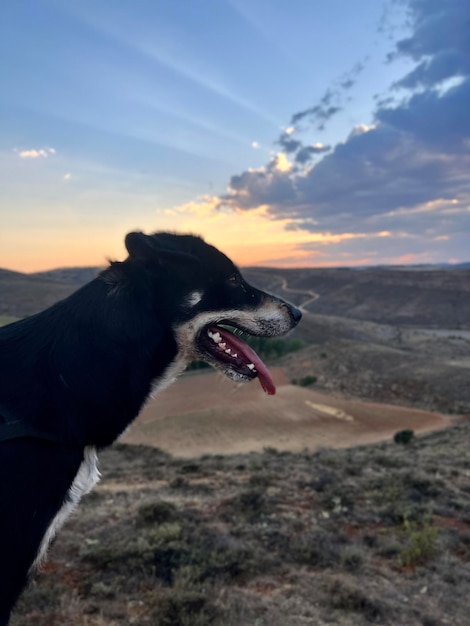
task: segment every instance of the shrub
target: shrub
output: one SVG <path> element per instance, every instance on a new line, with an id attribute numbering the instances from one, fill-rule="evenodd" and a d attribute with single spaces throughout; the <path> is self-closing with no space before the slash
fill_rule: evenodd
<path id="1" fill-rule="evenodd" d="M 308 386 L 315 383 L 317 381 L 317 377 L 312 375 L 308 375 L 299 379 L 292 379 L 291 383 L 294 385 L 298 385 L 304 387 Z"/>
<path id="2" fill-rule="evenodd" d="M 210 368 L 211 366 L 207 363 L 203 361 L 198 360 L 194 360 L 196 361 L 193 361 L 187 366 L 186 371 L 191 371 Z"/>
<path id="3" fill-rule="evenodd" d="M 297 339 L 274 339 L 272 338 L 268 339 L 260 337 L 248 336 L 244 335 L 243 339 L 260 355 L 260 357 L 267 360 L 280 358 L 287 354 L 297 351 L 304 347 L 305 343 L 301 340 Z"/>
<path id="4" fill-rule="evenodd" d="M 367 621 L 374 622 L 382 620 L 385 612 L 384 607 L 374 598 L 369 596 L 366 589 L 352 581 L 344 580 L 334 577 L 326 584 L 329 595 L 329 601 L 331 606 L 336 609 L 348 612 L 350 611 L 360 613 L 365 617 Z"/>
<path id="5" fill-rule="evenodd" d="M 156 608 L 153 617 L 155 626 L 206 626 L 213 623 L 218 613 L 218 611 L 208 595 L 203 590 L 193 589 L 188 590 L 178 589 L 179 590 L 163 591 L 154 597 L 153 603 Z"/>
<path id="6" fill-rule="evenodd" d="M 326 533 L 322 531 L 311 531 L 300 534 L 291 541 L 286 556 L 288 560 L 298 563 L 312 566 L 318 568 L 323 569 L 331 567 L 337 564 L 340 559 L 340 548 L 334 537 L 331 537 Z"/>
<path id="7" fill-rule="evenodd" d="M 249 482 L 250 487 L 262 489 L 269 487 L 272 482 L 272 477 L 265 473 L 255 473 L 250 477 Z"/>
<path id="8" fill-rule="evenodd" d="M 233 512 L 242 514 L 248 521 L 254 520 L 267 510 L 267 499 L 263 492 L 258 488 L 254 488 L 240 493 L 231 501 L 231 508 Z"/>
<path id="9" fill-rule="evenodd" d="M 171 521 L 174 519 L 177 510 L 175 505 L 169 502 L 163 501 L 158 501 L 154 502 L 148 503 L 140 507 L 138 511 L 137 518 L 138 523 L 144 525 L 157 524 Z"/>
<path id="10" fill-rule="evenodd" d="M 353 548 L 348 548 L 341 554 L 341 564 L 344 570 L 353 573 L 359 571 L 362 567 L 365 561 L 365 556 L 364 552 L 358 550 Z"/>
<path id="11" fill-rule="evenodd" d="M 201 465 L 197 463 L 185 463 L 185 464 L 181 466 L 180 471 L 181 473 L 186 474 L 197 473 L 201 471 Z"/>
<path id="12" fill-rule="evenodd" d="M 427 563 L 431 559 L 438 553 L 438 529 L 432 526 L 431 516 L 428 514 L 419 521 L 412 521 L 406 514 L 403 523 L 403 530 L 407 538 L 407 544 L 401 551 L 398 558 L 401 565 L 404 566 L 413 567 Z"/>
<path id="13" fill-rule="evenodd" d="M 394 442 L 397 444 L 402 444 L 404 445 L 409 443 L 414 437 L 414 431 L 409 429 L 405 430 L 399 431 L 394 435 Z"/>

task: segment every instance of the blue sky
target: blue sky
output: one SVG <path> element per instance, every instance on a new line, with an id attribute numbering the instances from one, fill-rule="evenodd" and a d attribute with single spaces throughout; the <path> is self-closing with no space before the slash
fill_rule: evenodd
<path id="1" fill-rule="evenodd" d="M 334 265 L 468 261 L 470 222 L 470 5 L 462 0 L 345 1 L 278 0 L 16 0 L 0 6 L 0 266 L 27 271 L 65 265 L 101 264 L 104 258 L 123 256 L 122 239 L 131 228 L 150 232 L 165 229 L 198 232 L 235 258 L 239 264 Z"/>

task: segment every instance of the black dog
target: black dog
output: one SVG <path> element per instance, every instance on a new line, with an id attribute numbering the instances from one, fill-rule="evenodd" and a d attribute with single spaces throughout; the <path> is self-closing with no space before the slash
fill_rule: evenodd
<path id="1" fill-rule="evenodd" d="M 111 444 L 137 415 L 149 394 L 165 387 L 194 359 L 203 359 L 238 382 L 258 378 L 266 393 L 275 393 L 274 383 L 262 361 L 228 326 L 253 335 L 267 337 L 285 334 L 300 321 L 300 311 L 283 301 L 248 285 L 232 262 L 223 254 L 197 237 L 189 235 L 131 233 L 125 238 L 129 257 L 124 262 L 114 262 L 94 280 L 67 298 L 43 312 L 0 329 L 0 625 L 7 624 L 13 605 L 29 577 L 45 557 L 48 545 L 82 496 L 90 490 L 99 478 L 96 462 L 96 449 Z"/>

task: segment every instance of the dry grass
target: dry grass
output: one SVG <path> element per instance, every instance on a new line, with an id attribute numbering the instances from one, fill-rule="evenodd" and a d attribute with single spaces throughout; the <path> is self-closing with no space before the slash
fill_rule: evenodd
<path id="1" fill-rule="evenodd" d="M 262 453 L 228 456 L 208 456 L 193 460 L 173 458 L 153 448 L 118 445 L 102 453 L 103 482 L 81 505 L 53 548 L 46 569 L 22 597 L 11 626 L 75 624 L 79 625 L 154 624 L 161 626 L 300 626 L 304 624 L 350 626 L 367 624 L 428 626 L 468 624 L 468 599 L 470 592 L 469 423 L 415 439 L 406 446 L 387 443 L 342 450 L 323 449 L 316 453 L 291 453 L 268 449 Z"/>

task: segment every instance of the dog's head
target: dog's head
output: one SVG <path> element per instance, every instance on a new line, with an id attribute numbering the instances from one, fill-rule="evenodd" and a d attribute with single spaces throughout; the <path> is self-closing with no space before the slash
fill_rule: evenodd
<path id="1" fill-rule="evenodd" d="M 165 326 L 172 328 L 178 348 L 178 356 L 189 362 L 195 359 L 203 360 L 217 368 L 235 381 L 250 380 L 257 377 L 266 393 L 274 393 L 275 387 L 269 372 L 257 354 L 236 333 L 240 331 L 259 337 L 273 337 L 283 335 L 297 325 L 301 317 L 301 311 L 279 298 L 254 288 L 245 281 L 237 267 L 222 253 L 196 236 L 161 233 L 150 235 L 134 232 L 128 234 L 125 241 L 129 256 L 126 262 L 135 271 L 136 279 L 144 283 L 152 294 L 152 305 Z"/>

